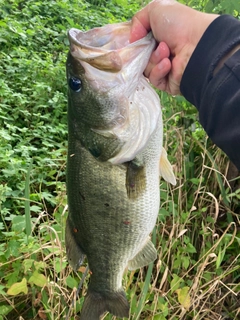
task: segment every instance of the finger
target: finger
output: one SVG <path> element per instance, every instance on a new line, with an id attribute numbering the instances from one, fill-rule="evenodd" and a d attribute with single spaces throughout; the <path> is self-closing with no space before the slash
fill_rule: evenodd
<path id="1" fill-rule="evenodd" d="M 149 77 L 150 74 L 152 69 L 162 60 L 169 57 L 170 53 L 170 51 L 168 47 L 165 42 L 160 42 L 160 43 L 156 49 L 152 54 L 150 58 L 149 62 L 144 72 L 145 76 L 148 77 Z"/>
<path id="2" fill-rule="evenodd" d="M 134 42 L 146 36 L 148 32 L 148 31 L 137 18 L 138 17 L 133 17 L 132 21 L 132 25 L 130 33 L 130 40 L 129 38 L 130 43 Z"/>
<path id="3" fill-rule="evenodd" d="M 137 19 L 141 24 L 144 28 L 145 30 L 149 31 L 151 30 L 150 17 L 150 8 L 151 4 L 149 4 L 143 8 L 135 14 L 133 19 Z"/>
<path id="4" fill-rule="evenodd" d="M 130 43 L 131 43 L 140 39 L 144 37 L 151 29 L 150 22 L 150 18 L 148 8 L 149 10 L 148 5 L 141 10 L 135 14 L 135 15 L 132 19 L 132 27 L 130 33 Z"/>
<path id="5" fill-rule="evenodd" d="M 168 58 L 164 58 L 161 62 L 154 67 L 153 68 L 149 76 L 149 81 L 157 88 L 161 90 L 166 90 L 167 84 L 167 76 L 169 73 L 171 69 L 171 62 Z"/>
<path id="6" fill-rule="evenodd" d="M 150 62 L 154 64 L 158 64 L 159 62 L 165 58 L 169 57 L 170 53 L 170 51 L 166 43 L 164 42 L 160 42 L 158 46 L 151 56 L 150 58 Z"/>

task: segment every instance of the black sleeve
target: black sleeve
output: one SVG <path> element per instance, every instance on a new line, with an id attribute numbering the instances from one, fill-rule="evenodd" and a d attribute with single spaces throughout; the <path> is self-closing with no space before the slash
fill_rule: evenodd
<path id="1" fill-rule="evenodd" d="M 213 72 L 219 61 L 223 57 L 238 44 L 240 44 L 240 21 L 228 15 L 223 15 L 213 21 L 203 35 L 191 57 L 183 75 L 180 87 L 181 92 L 186 99 L 196 106 L 199 112 L 200 122 L 213 142 L 223 150 L 240 171 L 240 49 L 229 58 L 225 62 L 222 68 L 213 77 Z"/>

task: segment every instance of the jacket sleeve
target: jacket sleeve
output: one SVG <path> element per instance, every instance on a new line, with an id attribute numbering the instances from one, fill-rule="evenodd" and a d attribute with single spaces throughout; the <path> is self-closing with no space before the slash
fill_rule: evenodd
<path id="1" fill-rule="evenodd" d="M 223 15 L 213 21 L 203 35 L 191 57 L 183 75 L 180 87 L 181 92 L 186 99 L 196 106 L 199 112 L 199 116 L 200 122 L 213 142 L 225 152 L 233 163 L 240 169 L 240 50 L 237 51 L 224 62 L 224 64 L 214 76 L 213 72 L 219 61 L 240 42 L 240 21 L 228 15 Z"/>

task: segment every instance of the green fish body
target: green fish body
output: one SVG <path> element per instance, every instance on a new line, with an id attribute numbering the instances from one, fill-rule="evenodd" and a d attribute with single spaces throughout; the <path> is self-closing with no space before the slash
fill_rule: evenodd
<path id="1" fill-rule="evenodd" d="M 66 249 L 69 262 L 76 272 L 87 255 L 91 276 L 81 315 L 81 320 L 97 320 L 107 311 L 118 317 L 129 317 L 129 305 L 122 287 L 122 277 L 126 268 L 132 270 L 145 266 L 156 259 L 157 253 L 149 237 L 155 225 L 159 209 L 159 181 L 160 169 L 159 165 L 162 152 L 163 129 L 160 103 L 157 95 L 143 76 L 143 72 L 155 45 L 155 41 L 151 33 L 135 43 L 129 44 L 130 23 L 121 23 L 94 29 L 85 32 L 75 29 L 69 30 L 70 50 L 67 61 L 67 78 L 69 86 L 68 101 L 68 123 L 69 137 L 67 171 L 67 187 L 69 210 L 66 228 Z"/>

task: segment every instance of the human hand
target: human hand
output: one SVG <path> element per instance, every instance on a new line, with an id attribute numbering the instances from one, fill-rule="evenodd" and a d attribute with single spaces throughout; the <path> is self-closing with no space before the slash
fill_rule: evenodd
<path id="1" fill-rule="evenodd" d="M 155 51 L 151 55 L 150 59 L 145 71 L 145 75 L 156 88 L 167 92 L 173 95 L 180 94 L 180 84 L 184 71 L 193 52 L 200 39 L 207 28 L 210 24 L 219 15 L 203 13 L 195 10 L 179 3 L 173 0 L 154 0 L 135 15 L 132 20 L 133 21 L 130 38 L 131 43 L 145 36 L 151 29 L 155 38 L 159 44 Z"/>

